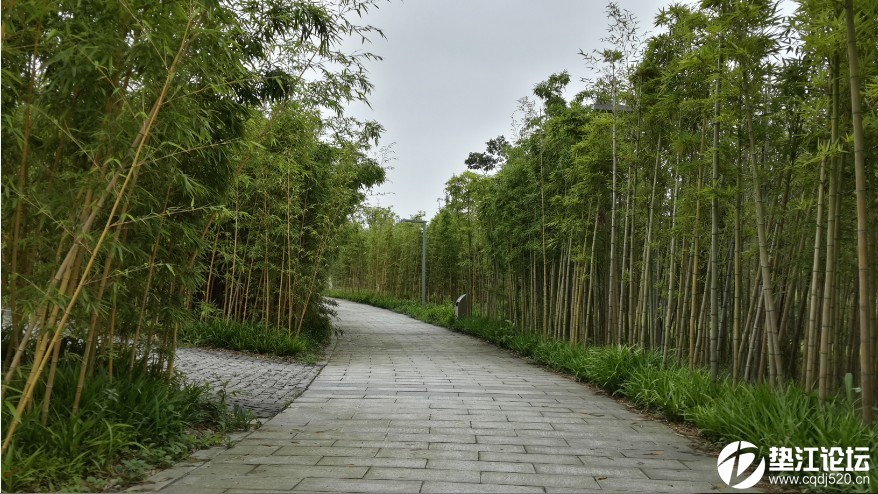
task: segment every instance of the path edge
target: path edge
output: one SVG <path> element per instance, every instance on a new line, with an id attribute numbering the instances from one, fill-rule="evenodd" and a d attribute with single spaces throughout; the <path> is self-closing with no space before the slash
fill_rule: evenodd
<path id="1" fill-rule="evenodd" d="M 125 489 L 125 492 L 154 492 L 159 491 L 171 485 L 183 477 L 208 464 L 214 457 L 230 448 L 261 428 L 264 423 L 275 417 L 271 417 L 259 422 L 258 426 L 249 430 L 230 433 L 228 439 L 225 444 L 211 447 L 193 452 L 187 458 L 176 463 L 169 467 L 158 471 L 136 484 Z M 334 327 L 331 331 L 331 340 L 322 359 L 315 364 L 319 369 L 301 389 L 276 416 L 286 410 L 301 396 L 306 392 L 333 357 L 339 342 L 339 337 Z"/>

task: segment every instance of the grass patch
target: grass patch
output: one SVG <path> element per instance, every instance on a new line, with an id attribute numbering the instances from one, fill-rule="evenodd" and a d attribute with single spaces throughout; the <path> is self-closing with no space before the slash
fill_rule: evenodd
<path id="1" fill-rule="evenodd" d="M 691 370 L 682 366 L 669 365 L 664 367 L 653 366 L 642 366 L 630 374 L 622 389 L 622 393 L 640 407 L 660 414 L 670 420 L 692 422 L 693 414 L 698 406 L 729 396 L 731 391 L 726 380 L 722 380 L 715 387 L 711 382 L 709 373 L 702 369 Z"/>
<path id="2" fill-rule="evenodd" d="M 454 320 L 453 304 L 423 304 L 366 293 L 336 292 L 331 295 L 400 312 L 420 320 L 478 337 L 532 359 L 547 367 L 600 387 L 611 394 L 627 398 L 640 407 L 675 421 L 684 421 L 697 427 L 704 438 L 718 445 L 745 439 L 761 447 L 761 454 L 767 457 L 769 447 L 839 447 L 869 446 L 871 450 L 870 484 L 878 488 L 878 425 L 865 426 L 859 416 L 859 404 L 855 399 L 840 397 L 821 405 L 816 396 L 793 384 L 778 391 L 763 384 L 741 383 L 734 386 L 728 378 L 720 378 L 716 384 L 712 383 L 708 371 L 700 368 L 692 370 L 673 359 L 663 360 L 660 353 L 629 346 L 583 347 L 556 340 L 543 340 L 539 334 L 515 326 L 507 321 L 496 321 L 478 317 Z M 816 487 L 821 490 L 870 492 L 870 485 L 835 485 Z"/>
<path id="3" fill-rule="evenodd" d="M 197 386 L 184 383 L 179 377 L 171 379 L 136 370 L 130 375 L 111 379 L 104 368 L 98 367 L 84 386 L 80 413 L 70 416 L 79 369 L 78 358 L 71 354 L 59 364 L 46 426 L 41 423 L 43 389 L 36 388 L 34 405 L 22 415 L 22 422 L 7 452 L 2 459 L 2 491 L 7 492 L 46 492 L 63 490 L 102 491 L 140 481 L 152 468 L 163 468 L 187 457 L 190 451 L 222 443 L 228 431 L 247 429 L 254 420 L 252 413 L 238 408 L 228 409 L 221 393 L 218 399 L 207 385 Z M 9 424 L 29 368 L 22 368 L 5 393 L 2 419 L 4 424 Z"/>
<path id="4" fill-rule="evenodd" d="M 280 356 L 301 357 L 307 360 L 315 353 L 315 344 L 310 340 L 303 338 L 299 338 L 284 329 L 259 324 L 234 322 L 220 319 L 213 319 L 205 321 L 195 321 L 187 323 L 181 326 L 179 337 L 181 343 L 185 345 L 219 348 Z"/>

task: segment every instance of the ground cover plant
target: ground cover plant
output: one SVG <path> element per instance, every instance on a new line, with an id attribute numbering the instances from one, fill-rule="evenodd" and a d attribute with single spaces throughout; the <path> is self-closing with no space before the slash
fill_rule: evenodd
<path id="1" fill-rule="evenodd" d="M 308 352 L 312 346 L 307 340 L 293 336 L 284 329 L 272 327 L 268 328 L 258 324 L 234 322 L 230 323 L 220 320 L 191 322 L 183 326 L 180 336 L 180 342 L 184 344 L 218 348 L 281 356 L 297 356 Z"/>
<path id="2" fill-rule="evenodd" d="M 306 334 L 298 336 L 287 329 L 255 323 L 239 322 L 229 322 L 218 319 L 201 321 L 191 321 L 181 326 L 179 338 L 182 345 L 225 349 L 244 352 L 294 358 L 300 362 L 313 363 L 318 360 L 328 339 L 328 330 L 324 330 L 320 325 L 308 326 L 309 330 Z M 325 320 L 323 324 L 329 325 L 329 321 Z"/>
<path id="3" fill-rule="evenodd" d="M 190 451 L 224 443 L 229 432 L 248 428 L 254 424 L 253 414 L 237 407 L 227 408 L 222 390 L 212 390 L 208 387 L 184 383 L 179 375 L 171 378 L 139 369 L 111 377 L 106 367 L 96 367 L 81 391 L 76 388 L 79 371 L 77 359 L 70 357 L 59 363 L 55 376 L 53 398 L 50 404 L 39 398 L 22 416 L 18 436 L 2 459 L 2 488 L 4 492 L 55 492 L 63 490 L 99 492 L 112 487 L 118 488 L 142 479 L 153 468 L 165 468 L 188 457 Z M 19 392 L 27 375 L 21 372 L 6 390 L 13 399 Z M 5 406 L 2 413 L 3 424 L 8 424 L 15 410 Z M 69 413 L 73 403 L 79 393 L 81 404 L 76 414 Z M 45 386 L 41 386 L 38 396 L 45 397 Z"/>
<path id="4" fill-rule="evenodd" d="M 768 446 L 787 447 L 818 446 L 830 447 L 842 445 L 871 446 L 871 465 L 877 464 L 878 426 L 864 424 L 858 410 L 860 405 L 854 397 L 844 394 L 822 403 L 816 393 L 806 391 L 792 382 L 778 390 L 765 383 L 734 383 L 726 373 L 715 383 L 711 380 L 709 370 L 704 368 L 690 369 L 687 364 L 660 352 L 619 345 L 588 347 L 554 339 L 547 339 L 506 322 L 477 317 L 454 320 L 452 304 L 422 303 L 362 292 L 346 292 L 335 290 L 330 295 L 396 311 L 424 321 L 477 337 L 513 351 L 551 369 L 573 376 L 578 380 L 597 386 L 613 396 L 625 398 L 640 408 L 671 420 L 684 422 L 695 426 L 703 438 L 715 445 L 722 446 L 733 441 L 747 440 L 761 447 L 760 455 L 768 456 Z M 868 486 L 821 486 L 821 490 L 830 489 L 870 491 Z M 878 473 L 874 468 L 869 472 L 871 485 L 878 485 Z"/>

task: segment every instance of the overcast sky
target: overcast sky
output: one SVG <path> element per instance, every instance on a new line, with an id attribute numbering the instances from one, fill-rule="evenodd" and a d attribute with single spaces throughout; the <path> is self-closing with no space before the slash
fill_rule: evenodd
<path id="1" fill-rule="evenodd" d="M 352 105 L 349 113 L 357 118 L 377 121 L 386 128 L 381 145 L 393 144 L 394 157 L 386 182 L 369 201 L 373 205 L 389 206 L 404 218 L 423 210 L 429 219 L 437 212 L 446 180 L 466 169 L 464 162 L 470 151 L 484 151 L 486 141 L 501 134 L 511 138 L 511 119 L 520 97 L 532 95 L 533 86 L 554 73 L 566 70 L 571 74 L 570 95 L 585 87 L 579 79 L 589 76 L 578 50 L 587 52 L 605 45 L 599 40 L 606 35 L 605 0 L 393 0 L 370 12 L 363 21 L 384 30 L 386 39 L 375 39 L 366 49 L 384 58 L 369 64 L 370 79 L 375 87 L 370 99 L 371 109 L 361 104 Z M 653 31 L 652 25 L 660 7 L 669 4 L 670 0 L 620 0 L 618 4 L 636 15 L 642 31 Z M 359 43 L 351 43 L 348 49 L 360 49 Z"/>

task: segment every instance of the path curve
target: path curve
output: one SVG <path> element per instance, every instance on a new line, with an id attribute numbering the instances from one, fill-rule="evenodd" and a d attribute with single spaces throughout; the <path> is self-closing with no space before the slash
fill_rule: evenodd
<path id="1" fill-rule="evenodd" d="M 233 446 L 178 478 L 153 479 L 152 490 L 171 492 L 629 492 L 698 492 L 728 490 L 716 474 L 716 458 L 694 450 L 690 442 L 664 425 L 627 410 L 622 404 L 482 341 L 387 311 L 346 301 L 339 301 L 337 326 L 344 331 L 329 362 L 306 391 L 287 408 Z"/>

